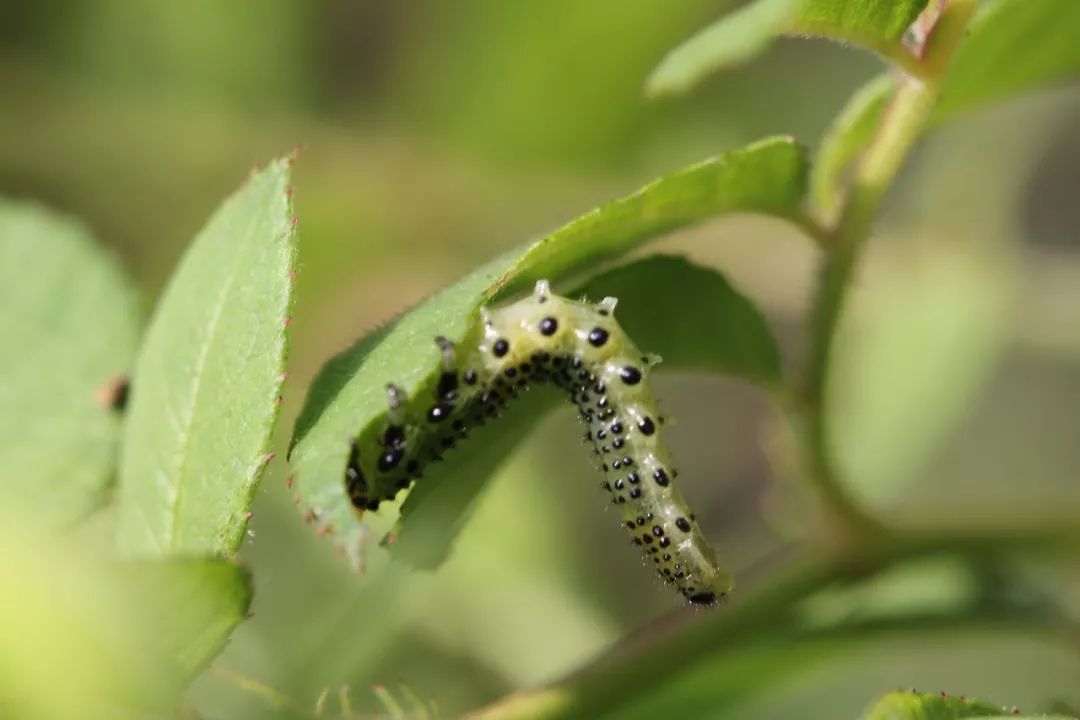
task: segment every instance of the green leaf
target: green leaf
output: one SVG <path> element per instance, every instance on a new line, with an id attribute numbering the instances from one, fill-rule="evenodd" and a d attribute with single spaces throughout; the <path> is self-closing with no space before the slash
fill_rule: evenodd
<path id="1" fill-rule="evenodd" d="M 917 59 L 903 44 L 905 33 L 929 4 L 929 0 L 892 0 L 885 2 L 878 0 L 811 0 L 804 4 L 797 18 L 791 26 L 785 29 L 785 34 L 818 36 L 863 47 L 904 68 L 911 68 Z"/>
<path id="2" fill-rule="evenodd" d="M 778 348 L 761 312 L 744 296 L 737 292 L 719 272 L 698 266 L 680 256 L 654 256 L 594 277 L 572 294 L 599 299 L 607 295 L 620 298 L 616 314 L 621 325 L 639 347 L 663 356 L 662 369 L 715 372 L 735 375 L 772 387 L 779 385 L 781 373 Z"/>
<path id="3" fill-rule="evenodd" d="M 790 137 L 778 136 L 759 141 L 740 149 L 729 151 L 658 179 L 631 195 L 605 204 L 567 224 L 545 237 L 505 256 L 510 261 L 506 271 L 487 298 L 523 290 L 540 278 L 558 279 L 573 272 L 594 268 L 596 263 L 619 256 L 640 244 L 663 234 L 711 218 L 734 213 L 761 213 L 800 223 L 807 184 L 807 164 L 803 149 Z"/>
<path id="4" fill-rule="evenodd" d="M 286 354 L 286 329 L 296 251 L 294 226 L 288 188 L 291 160 L 282 158 L 256 174 L 216 212 L 188 250 L 156 310 L 136 366 L 120 468 L 119 539 L 123 549 L 134 555 L 201 554 L 232 554 L 242 541 L 247 512 L 260 476 L 269 459 L 266 453 L 277 416 Z"/>
<path id="5" fill-rule="evenodd" d="M 215 656 L 234 627 L 247 616 L 253 590 L 247 572 L 227 560 L 214 558 L 184 558 L 116 563 L 92 539 L 53 535 L 37 524 L 37 517 L 6 507 L 0 509 L 0 547 L 19 547 L 19 552 L 0 552 L 0 587 L 18 590 L 6 593 L 0 623 L 0 700 L 5 717 L 50 718 L 71 717 L 115 720 L 119 718 L 174 717 L 173 711 L 192 678 Z"/>
<path id="6" fill-rule="evenodd" d="M 751 60 L 759 55 L 772 44 L 774 38 L 795 18 L 802 0 L 757 0 L 719 19 L 669 52 L 646 81 L 646 93 L 651 97 L 684 93 L 713 72 Z"/>
<path id="7" fill-rule="evenodd" d="M 43 518 L 68 524 L 98 505 L 114 473 L 120 425 L 119 411 L 112 407 L 135 355 L 139 315 L 134 291 L 111 257 L 98 248 L 89 231 L 76 221 L 33 204 L 0 199 L 0 386 L 0 490 L 7 504 L 14 496 L 26 501 Z"/>
<path id="8" fill-rule="evenodd" d="M 193 679 L 221 650 L 232 631 L 247 615 L 253 594 L 250 574 L 242 567 L 222 558 L 203 557 L 199 558 L 170 558 L 159 560 L 138 560 L 123 568 L 127 585 L 139 609 L 130 626 L 150 647 L 151 652 L 174 667 L 178 677 L 188 680 Z"/>
<path id="9" fill-rule="evenodd" d="M 934 123 L 941 123 L 963 112 L 1075 77 L 1080 73 L 1080 44 L 1074 40 L 1080 29 L 1080 5 L 1070 0 L 1000 0 L 989 4 L 977 14 L 944 81 L 941 96 L 932 118 Z M 890 98 L 893 85 L 892 74 L 885 73 L 868 82 L 851 98 L 826 135 L 815 159 L 811 181 L 811 193 L 815 205 L 826 220 L 835 217 L 840 199 L 841 178 L 852 162 L 872 138 Z"/>
<path id="10" fill-rule="evenodd" d="M 684 93 L 712 73 L 752 59 L 766 50 L 778 35 L 816 36 L 861 46 L 904 68 L 915 69 L 918 60 L 903 44 L 904 33 L 926 6 L 928 0 L 897 0 L 890 2 L 875 0 L 757 0 L 721 18 L 671 51 L 651 74 L 646 83 L 646 94 L 654 96 Z"/>
<path id="11" fill-rule="evenodd" d="M 842 320 L 829 382 L 830 408 L 840 465 L 861 498 L 881 508 L 890 505 L 919 477 L 946 437 L 964 420 L 999 360 L 1008 332 L 1017 271 L 1006 252 L 990 243 L 962 243 L 954 231 L 951 244 L 940 242 L 904 263 L 897 263 L 860 289 L 851 311 Z M 927 245 L 934 235 L 925 234 Z"/>
<path id="12" fill-rule="evenodd" d="M 344 493 L 344 473 L 350 441 L 386 412 L 385 385 L 392 381 L 413 397 L 433 390 L 441 361 L 433 340 L 438 334 L 458 342 L 475 322 L 480 306 L 544 277 L 555 281 L 615 257 L 659 234 L 709 218 L 731 212 L 759 212 L 787 218 L 799 218 L 805 187 L 805 161 L 799 148 L 788 138 L 761 141 L 742 150 L 733 151 L 659 179 L 634 194 L 599 207 L 541 239 L 506 253 L 424 302 L 373 337 L 366 338 L 330 362 L 314 382 L 294 431 L 292 461 L 297 499 L 307 517 L 318 525 L 320 532 L 333 534 L 350 552 L 362 531 Z"/>
<path id="13" fill-rule="evenodd" d="M 962 718 L 984 717 L 998 717 L 1008 714 L 1008 709 L 978 700 L 946 695 L 908 691 L 898 691 L 886 694 L 874 703 L 863 716 L 863 720 L 958 720 Z"/>
<path id="14" fill-rule="evenodd" d="M 999 0 L 984 7 L 972 22 L 967 38 L 961 46 L 946 78 L 936 115 L 939 120 L 975 107 L 1002 100 L 1033 89 L 1076 77 L 1080 72 L 1080 44 L 1076 39 L 1080 29 L 1080 4 L 1071 0 Z"/>
<path id="15" fill-rule="evenodd" d="M 876 77 L 864 85 L 854 94 L 829 128 L 816 154 L 810 177 L 810 194 L 819 215 L 827 225 L 836 220 L 842 200 L 843 177 L 849 166 L 873 137 L 893 89 L 893 77 L 887 73 Z"/>
<path id="16" fill-rule="evenodd" d="M 659 370 L 710 371 L 737 375 L 773 387 L 780 381 L 779 353 L 774 339 L 758 309 L 714 270 L 699 267 L 678 256 L 655 256 L 600 274 L 568 295 L 596 299 L 608 296 L 620 298 L 615 317 L 642 350 L 663 355 Z M 403 503 L 401 516 L 387 542 L 395 556 L 419 568 L 433 568 L 446 559 L 456 538 L 470 516 L 476 500 L 496 470 L 531 431 L 537 420 L 561 402 L 562 394 L 547 388 L 536 388 L 508 407 L 500 421 L 470 430 L 471 439 L 436 467 L 431 467 Z"/>

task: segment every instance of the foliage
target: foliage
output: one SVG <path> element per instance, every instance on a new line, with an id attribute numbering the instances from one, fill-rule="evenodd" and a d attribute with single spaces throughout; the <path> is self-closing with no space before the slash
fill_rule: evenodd
<path id="1" fill-rule="evenodd" d="M 891 67 L 858 90 L 827 132 L 812 163 L 790 137 L 769 138 L 677 170 L 496 258 L 359 340 L 324 366 L 311 385 L 290 440 L 289 484 L 303 516 L 361 566 L 373 543 L 345 498 L 343 479 L 351 438 L 374 431 L 390 380 L 410 394 L 432 392 L 441 367 L 434 336 L 462 340 L 485 304 L 506 300 L 542 277 L 575 294 L 620 297 L 620 320 L 642 347 L 663 354 L 663 369 L 732 376 L 759 385 L 786 421 L 787 433 L 769 450 L 810 498 L 804 556 L 728 607 L 661 630 L 647 643 L 631 644 L 542 687 L 519 691 L 474 712 L 484 718 L 722 716 L 841 651 L 922 631 L 1004 628 L 1045 635 L 1076 630 L 1070 607 L 1009 564 L 1015 558 L 1074 552 L 1080 537 L 1075 522 L 982 528 L 959 522 L 942 529 L 911 526 L 881 510 L 871 488 L 916 475 L 934 443 L 961 419 L 1002 343 L 1006 298 L 1014 289 L 1001 257 L 974 269 L 942 250 L 920 278 L 918 297 L 890 296 L 887 282 L 875 288 L 893 320 L 852 339 L 846 326 L 862 255 L 896 177 L 925 133 L 970 110 L 1076 76 L 1080 66 L 1075 40 L 1080 14 L 1071 0 L 921 1 L 757 0 L 718 20 L 667 55 L 646 82 L 651 96 L 684 93 L 716 70 L 753 59 L 782 34 L 823 37 L 871 51 Z M 0 396 L 1 586 L 18 589 L 0 615 L 0 707 L 18 717 L 135 717 L 181 713 L 186 692 L 247 615 L 254 592 L 249 572 L 236 562 L 270 451 L 282 400 L 297 252 L 289 156 L 259 170 L 213 214 L 176 267 L 139 344 L 135 289 L 80 224 L 41 207 L 8 199 L 0 203 Z M 802 363 L 787 362 L 765 313 L 718 270 L 671 254 L 626 255 L 661 236 L 734 213 L 776 218 L 803 234 L 820 261 Z M 446 562 L 495 472 L 555 403 L 535 392 L 442 464 L 408 495 L 385 542 L 394 558 L 428 570 Z M 867 720 L 1016 716 L 995 704 L 942 694 L 894 692 L 867 708 Z M 328 717 L 328 693 L 308 706 L 247 678 L 216 672 L 263 699 L 280 716 Z M 372 693 L 390 717 L 437 716 L 438 711 L 404 686 L 395 694 L 378 685 Z M 888 393 L 870 394 L 915 345 L 935 348 L 921 360 L 920 383 L 894 378 Z M 91 511 L 104 502 L 115 472 L 116 548 L 102 541 Z M 898 574 L 927 593 L 899 602 L 886 590 Z M 358 614 L 369 642 L 378 636 L 380 606 Z M 339 716 L 354 717 L 347 688 L 336 697 Z M 18 545 L 34 547 L 33 555 L 6 551 Z"/>
<path id="2" fill-rule="evenodd" d="M 131 555 L 157 556 L 184 553 L 230 554 L 238 549 L 258 479 L 268 461 L 269 441 L 278 413 L 281 389 L 285 379 L 285 340 L 296 251 L 288 181 L 290 160 L 280 160 L 260 172 L 219 210 L 193 243 L 159 305 L 147 332 L 132 378 L 134 388 L 119 472 L 120 546 Z"/>
<path id="3" fill-rule="evenodd" d="M 35 657 L 47 664 L 17 663 L 11 692 L 0 696 L 20 716 L 132 717 L 174 706 L 190 680 L 220 651 L 232 630 L 245 616 L 253 592 L 246 572 L 226 559 L 239 545 L 276 416 L 283 375 L 284 343 L 295 249 L 288 186 L 290 160 L 281 160 L 252 178 L 216 215 L 195 243 L 154 318 L 130 379 L 136 387 L 128 411 L 117 506 L 120 516 L 120 551 L 153 559 L 115 563 L 100 547 L 95 555 L 77 547 L 75 537 L 47 538 L 12 510 L 51 507 L 65 523 L 86 516 L 112 474 L 119 430 L 116 415 L 123 408 L 135 334 L 132 290 L 107 257 L 93 246 L 80 226 L 35 207 L 6 203 L 0 216 L 0 240 L 11 298 L 4 301 L 3 328 L 26 354 L 14 354 L 4 413 L 8 496 L 17 502 L 7 511 L 5 546 L 36 540 L 43 547 L 25 561 L 4 552 L 3 586 L 20 588 L 18 602 L 5 608 L 3 659 Z M 56 694 L 47 689 L 57 673 L 76 683 L 77 692 Z M 47 666 L 50 657 L 65 657 L 66 672 Z"/>
<path id="4" fill-rule="evenodd" d="M 975 699 L 951 696 L 945 693 L 935 694 L 911 692 L 894 692 L 880 698 L 866 713 L 865 720 L 948 720 L 977 717 L 986 718 L 1022 718 L 1021 714 L 1014 708 L 1004 708 Z M 1048 715 L 1039 715 L 1047 720 L 1054 720 Z"/>
<path id="5" fill-rule="evenodd" d="M 56 537 L 5 508 L 0 526 L 0 541 L 6 549 L 33 543 L 34 553 L 6 552 L 0 554 L 0 581 L 5 589 L 18 588 L 6 595 L 0 622 L 0 656 L 5 680 L 0 686 L 0 705 L 9 717 L 46 718 L 75 716 L 95 719 L 143 717 L 170 713 L 183 696 L 188 684 L 222 648 L 232 631 L 246 616 L 253 591 L 248 573 L 229 560 L 209 557 L 195 558 L 178 557 L 122 563 L 109 558 L 105 544 L 73 542 L 71 538 Z"/>
<path id="6" fill-rule="evenodd" d="M 0 328 L 7 351 L 0 353 L 0 468 L 0 487 L 7 497 L 25 495 L 25 501 L 45 508 L 53 523 L 68 524 L 88 514 L 101 501 L 114 471 L 120 426 L 119 410 L 113 407 L 121 382 L 129 371 L 137 341 L 139 314 L 133 291 L 111 258 L 96 249 L 88 231 L 75 221 L 31 204 L 0 200 Z"/>

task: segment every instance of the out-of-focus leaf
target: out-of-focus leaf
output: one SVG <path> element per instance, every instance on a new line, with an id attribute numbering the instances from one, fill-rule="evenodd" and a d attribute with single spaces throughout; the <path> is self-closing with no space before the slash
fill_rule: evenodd
<path id="1" fill-rule="evenodd" d="M 727 373 L 772 386 L 780 381 L 779 349 L 760 312 L 716 271 L 696 266 L 680 257 L 655 256 L 600 274 L 569 295 L 597 300 L 607 295 L 620 298 L 615 314 L 621 326 L 643 351 L 660 353 L 664 359 L 657 369 L 707 371 Z M 442 464 L 431 467 L 406 500 L 390 546 L 395 555 L 419 567 L 431 568 L 444 561 L 482 489 L 486 486 L 494 471 L 529 433 L 535 422 L 559 402 L 560 393 L 539 387 L 509 406 L 499 422 L 472 429 L 469 442 L 456 452 L 449 453 Z"/>
<path id="2" fill-rule="evenodd" d="M 961 46 L 947 76 L 935 117 L 940 120 L 971 108 L 1002 100 L 1036 88 L 1075 77 L 1080 73 L 1080 44 L 1076 41 L 1080 28 L 1080 4 L 1070 0 L 998 0 L 986 5 L 973 20 L 967 37 Z"/>
<path id="3" fill-rule="evenodd" d="M 932 122 L 941 123 L 958 114 L 1080 75 L 1080 44 L 1074 40 L 1080 31 L 1080 4 L 1067 0 L 999 0 L 988 4 L 976 15 L 944 81 L 940 99 L 932 117 Z M 893 86 L 892 75 L 885 73 L 872 80 L 857 91 L 829 130 L 815 159 L 811 180 L 811 194 L 815 204 L 826 220 L 834 218 L 840 198 L 841 178 L 851 163 L 871 139 L 885 109 Z"/>
<path id="4" fill-rule="evenodd" d="M 891 271 L 862 287 L 855 311 L 843 320 L 829 384 L 837 454 L 846 475 L 865 499 L 880 506 L 894 499 L 924 466 L 944 438 L 961 421 L 995 365 L 1007 335 L 1014 280 L 1013 269 L 998 249 L 976 244 L 969 246 L 938 246 L 916 260 L 894 266 Z"/>
<path id="5" fill-rule="evenodd" d="M 282 158 L 256 174 L 216 212 L 188 250 L 156 310 L 133 376 L 131 408 L 127 419 L 120 470 L 120 544 L 129 554 L 143 555 L 232 553 L 238 548 L 257 481 L 266 465 L 269 441 L 278 413 L 278 399 L 284 379 L 286 332 L 296 248 L 288 186 L 291 160 Z"/>
<path id="6" fill-rule="evenodd" d="M 969 564 L 955 557 L 930 557 L 905 563 L 885 570 L 864 582 L 840 586 L 828 586 L 799 601 L 798 612 L 800 627 L 809 630 L 841 626 L 846 623 L 860 623 L 886 622 L 907 616 L 940 617 L 959 615 L 980 602 L 980 579 Z"/>
<path id="7" fill-rule="evenodd" d="M 722 17 L 669 52 L 649 77 L 646 84 L 646 93 L 651 96 L 678 94 L 686 91 L 715 71 L 747 61 L 761 54 L 773 41 L 776 35 L 794 19 L 803 0 L 758 0 Z"/>
<path id="8" fill-rule="evenodd" d="M 1018 716 L 1009 714 L 1009 709 L 978 700 L 941 694 L 921 693 L 910 691 L 890 692 L 877 700 L 864 714 L 863 720 L 959 720 L 963 718 L 985 717 Z"/>
<path id="9" fill-rule="evenodd" d="M 904 34 L 927 6 L 930 0 L 892 0 L 888 3 L 877 0 L 809 0 L 803 6 L 795 21 L 784 32 L 788 34 L 818 36 L 863 47 L 899 64 L 903 67 L 914 61 L 913 56 L 903 43 Z"/>
<path id="10" fill-rule="evenodd" d="M 323 532 L 336 534 L 348 550 L 361 531 L 344 491 L 344 474 L 350 439 L 367 430 L 386 410 L 385 385 L 393 381 L 411 397 L 433 392 L 441 361 L 433 340 L 438 334 L 459 342 L 476 320 L 480 306 L 544 277 L 555 281 L 621 254 L 659 234 L 712 217 L 734 212 L 756 212 L 790 218 L 798 215 L 805 190 L 805 165 L 801 150 L 788 139 L 769 139 L 714 158 L 657 180 L 636 193 L 597 208 L 542 239 L 506 253 L 413 309 L 375 337 L 366 338 L 329 363 L 313 384 L 294 432 L 292 458 L 296 496 L 305 513 Z"/>
<path id="11" fill-rule="evenodd" d="M 4 593 L 0 634 L 0 715 L 15 718 L 85 718 L 100 719 L 170 717 L 191 678 L 217 653 L 232 628 L 246 616 L 252 592 L 246 571 L 223 559 L 172 559 L 119 565 L 102 557 L 101 549 L 47 535 L 27 513 L 4 508 L 0 514 L 0 586 L 13 591 Z"/>
<path id="12" fill-rule="evenodd" d="M 757 717 L 749 709 L 768 697 L 781 695 L 794 679 L 829 668 L 851 672 L 850 659 L 870 647 L 884 647 L 901 638 L 923 637 L 940 641 L 945 628 L 974 627 L 981 633 L 995 630 L 1014 631 L 1018 622 L 1041 628 L 1046 618 L 1021 602 L 991 609 L 967 605 L 937 616 L 920 613 L 896 615 L 886 622 L 842 621 L 835 625 L 808 630 L 791 626 L 790 597 L 780 597 L 775 586 L 677 629 L 652 642 L 644 642 L 631 650 L 624 646 L 555 684 L 536 691 L 513 694 L 469 716 L 487 720 L 514 718 L 546 719 L 578 717 L 642 720 L 658 717 Z M 821 713 L 815 704 L 800 713 L 794 703 L 784 703 L 787 714 L 775 714 L 776 707 L 769 702 L 770 717 L 841 717 L 830 704 Z M 831 584 L 812 571 L 789 578 L 806 589 Z M 802 703 L 818 701 L 822 695 L 807 691 L 801 693 Z M 995 706 L 992 716 L 1009 711 Z M 928 715 L 919 719 L 930 720 L 939 716 Z"/>
<path id="13" fill-rule="evenodd" d="M 1080 712 L 1070 703 L 1060 698 L 1057 698 L 1049 703 L 1047 711 L 1055 716 L 1051 720 L 1060 717 L 1075 720 L 1080 717 Z"/>
<path id="14" fill-rule="evenodd" d="M 883 74 L 876 77 L 859 89 L 850 99 L 828 130 L 815 157 L 810 176 L 810 195 L 821 219 L 827 223 L 835 220 L 842 198 L 842 183 L 844 174 L 852 162 L 872 138 L 892 92 L 893 82 L 891 74 Z"/>
<path id="15" fill-rule="evenodd" d="M 124 376 L 130 371 L 137 342 L 138 311 L 135 296 L 128 282 L 111 258 L 96 246 L 90 233 L 76 221 L 32 204 L 0 200 L 0 492 L 9 500 L 14 496 L 26 497 L 39 516 L 66 524 L 98 504 L 115 468 L 120 419 L 116 405 L 122 401 Z"/>
<path id="16" fill-rule="evenodd" d="M 905 67 L 913 66 L 917 59 L 901 42 L 905 32 L 927 5 L 927 0 L 898 0 L 883 3 L 878 0 L 757 0 L 718 20 L 671 51 L 648 78 L 646 89 L 648 94 L 654 96 L 685 92 L 711 73 L 754 58 L 766 49 L 777 35 L 817 36 L 861 46 Z"/>
<path id="17" fill-rule="evenodd" d="M 405 101 L 409 116 L 421 124 L 425 132 L 477 159 L 500 166 L 510 157 L 517 166 L 540 162 L 563 169 L 610 166 L 643 139 L 642 113 L 627 111 L 640 101 L 640 78 L 649 70 L 649 58 L 659 57 L 674 36 L 706 8 L 731 5 L 713 0 L 691 0 L 675 3 L 548 0 L 541 2 L 492 2 L 488 0 L 462 0 L 425 6 L 422 22 L 405 22 L 395 27 L 394 39 L 408 72 L 394 72 L 392 93 L 396 105 Z M 474 187 L 478 178 L 470 178 L 468 193 L 492 194 Z M 428 162 L 428 172 L 439 174 L 437 163 Z M 552 108 L 575 108 L 574 112 L 552 112 Z M 457 89 L 467 88 L 468 102 Z M 605 51 L 594 52 L 599 42 Z M 458 201 L 466 195 L 454 193 Z"/>
<path id="18" fill-rule="evenodd" d="M 136 632 L 150 645 L 155 654 L 174 664 L 179 677 L 191 680 L 221 650 L 232 631 L 247 615 L 253 593 L 250 576 L 245 569 L 225 559 L 206 557 L 202 558 L 169 558 L 158 560 L 137 560 L 124 567 L 126 586 L 138 605 Z"/>

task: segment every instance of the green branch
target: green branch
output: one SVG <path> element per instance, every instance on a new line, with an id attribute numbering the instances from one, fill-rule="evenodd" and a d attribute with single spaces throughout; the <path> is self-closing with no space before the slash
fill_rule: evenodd
<path id="1" fill-rule="evenodd" d="M 904 163 L 911 149 L 926 127 L 939 96 L 943 78 L 977 4 L 976 0 L 952 0 L 942 13 L 931 35 L 919 76 L 902 75 L 874 136 L 856 165 L 847 199 L 838 222 L 825 239 L 826 248 L 810 319 L 810 350 L 796 419 L 801 431 L 809 474 L 831 516 L 828 520 L 838 526 L 842 533 L 862 537 L 880 529 L 880 524 L 851 497 L 843 483 L 830 447 L 831 439 L 827 408 L 827 381 L 837 329 L 861 251 L 869 237 L 882 200 Z"/>
<path id="2" fill-rule="evenodd" d="M 974 566 L 984 566 L 987 561 L 1019 553 L 1074 552 L 1080 542 L 1080 527 L 1072 526 L 980 531 L 965 533 L 950 530 L 902 535 L 887 533 L 870 542 L 857 562 L 841 558 L 810 562 L 788 572 L 768 586 L 737 601 L 732 606 L 685 623 L 662 622 L 672 627 L 658 636 L 656 625 L 641 634 L 648 641 L 632 643 L 633 651 L 614 650 L 573 675 L 550 687 L 511 695 L 467 717 L 488 720 L 534 719 L 598 716 L 669 679 L 677 677 L 689 667 L 721 653 L 734 655 L 741 649 L 768 641 L 865 637 L 891 632 L 971 627 L 987 624 L 1024 629 L 1058 627 L 1061 619 L 1019 608 L 1008 609 L 982 598 L 948 613 L 913 615 L 843 624 L 818 630 L 803 630 L 796 609 L 799 601 L 827 587 L 863 581 L 898 563 L 934 556 L 951 555 L 962 557 Z"/>

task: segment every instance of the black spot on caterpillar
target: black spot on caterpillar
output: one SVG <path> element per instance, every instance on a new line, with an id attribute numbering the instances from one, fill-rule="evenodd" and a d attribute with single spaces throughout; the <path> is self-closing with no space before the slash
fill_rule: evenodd
<path id="1" fill-rule="evenodd" d="M 442 369 L 432 397 L 407 398 L 393 383 L 387 386 L 388 411 L 378 432 L 352 444 L 344 479 L 351 503 L 359 510 L 373 510 L 420 477 L 425 467 L 466 438 L 470 429 L 498 418 L 503 407 L 533 383 L 550 382 L 565 391 L 575 405 L 607 479 L 602 483 L 632 539 L 663 580 L 672 584 L 692 603 L 713 604 L 733 587 L 673 480 L 677 475 L 662 437 L 662 422 L 649 382 L 649 370 L 659 359 L 642 354 L 613 318 L 617 300 L 608 297 L 595 305 L 551 295 L 547 281 L 539 281 L 532 296 L 503 307 L 482 309 L 480 325 L 458 346 L 441 337 L 434 339 L 442 357 Z"/>

